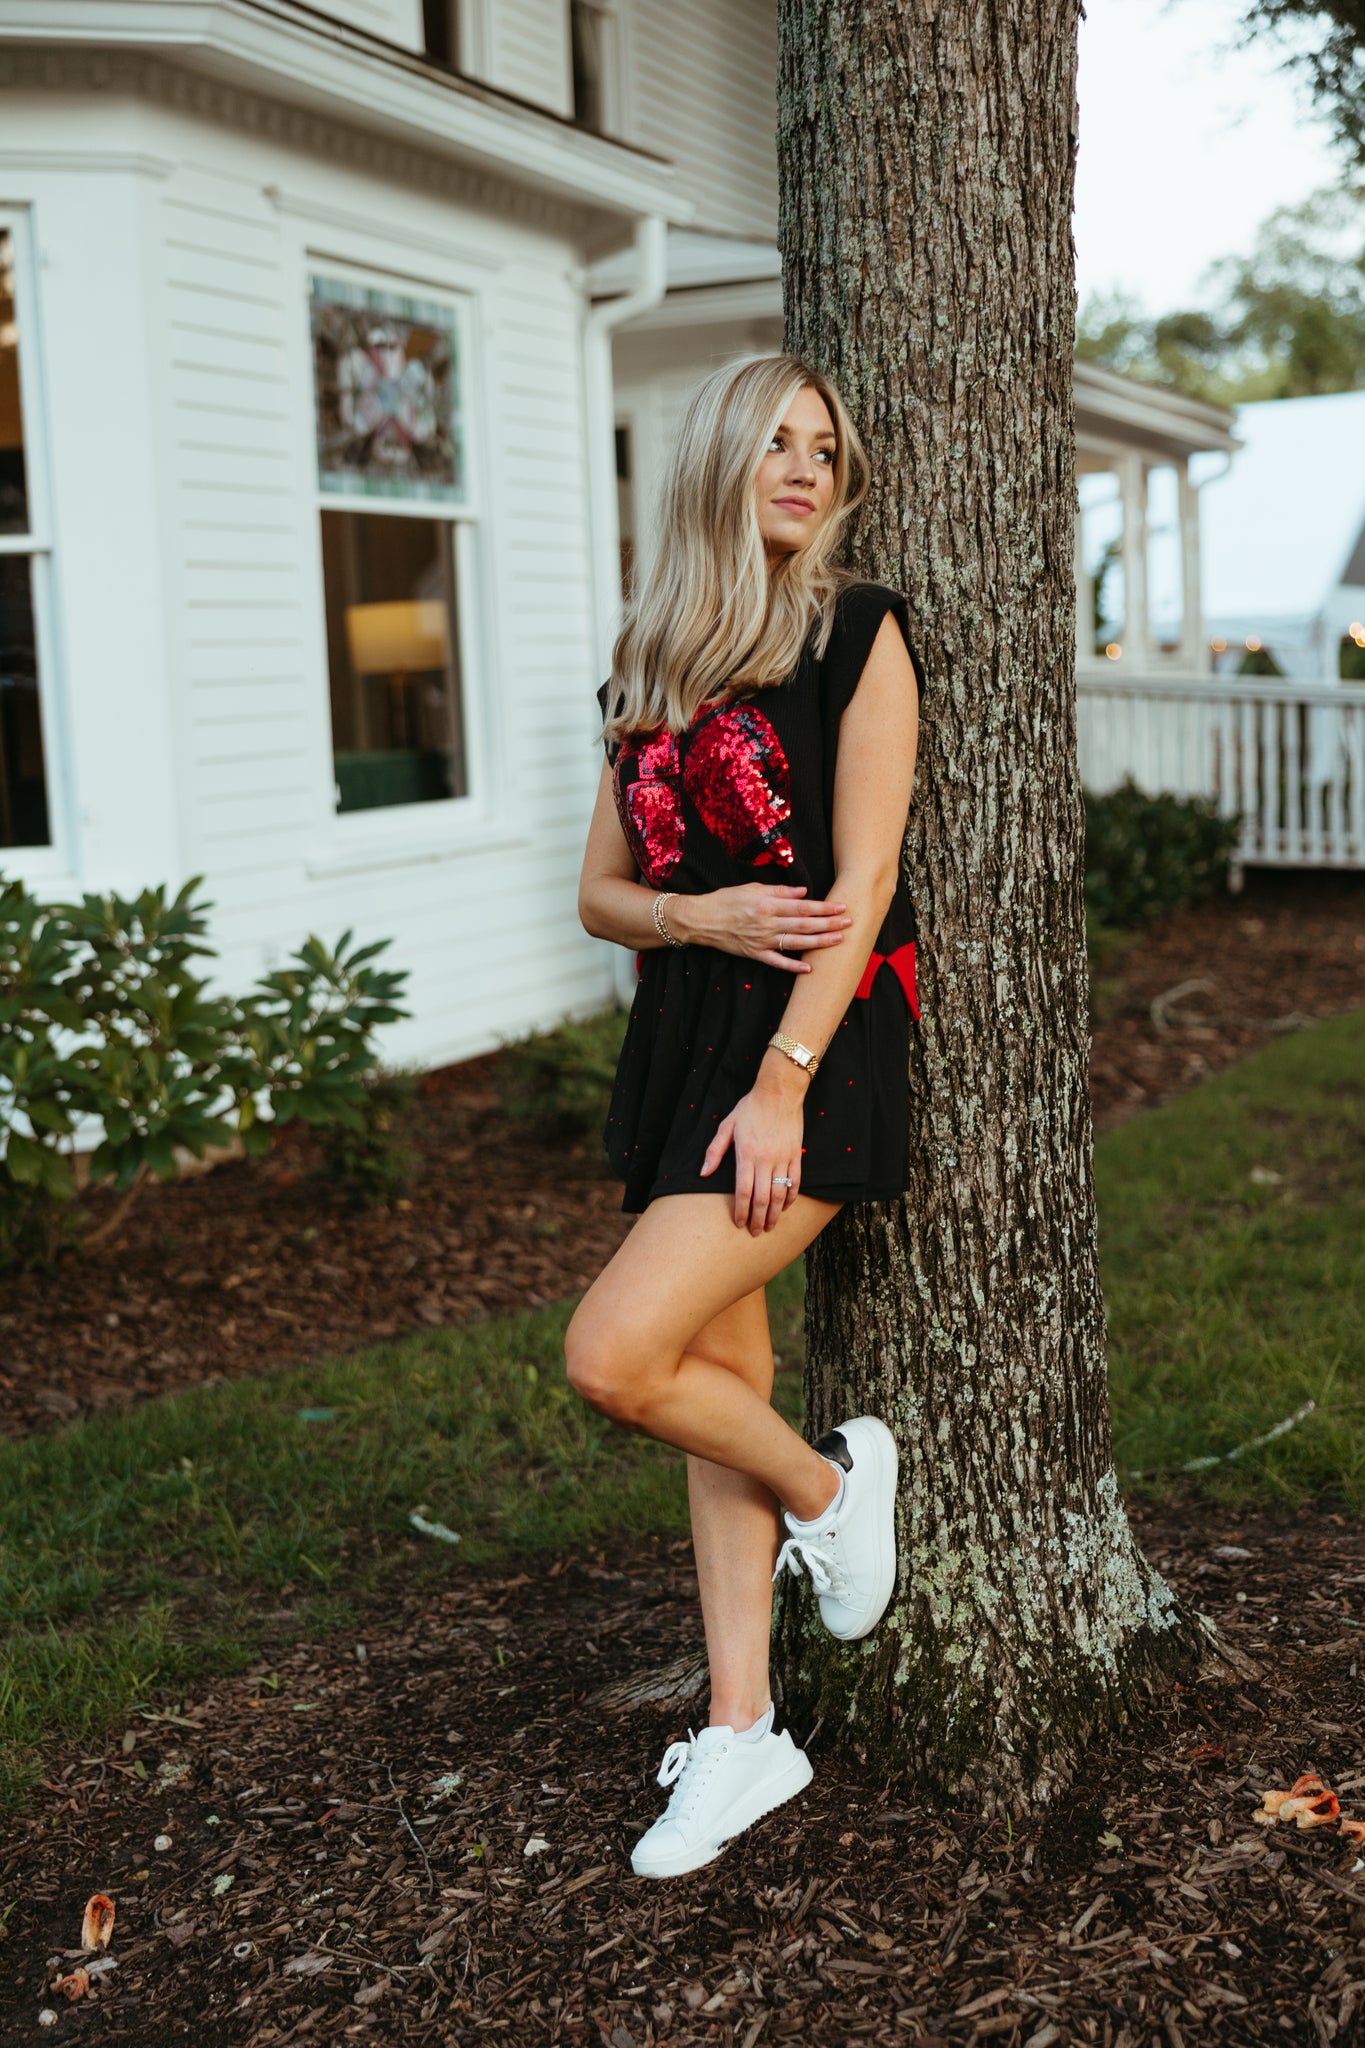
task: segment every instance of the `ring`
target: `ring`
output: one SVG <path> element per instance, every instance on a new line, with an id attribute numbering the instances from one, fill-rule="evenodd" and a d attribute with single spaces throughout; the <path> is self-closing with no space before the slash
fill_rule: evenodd
<path id="1" fill-rule="evenodd" d="M 772 1176 L 772 1186 L 779 1186 L 790 1188 L 794 1185 L 794 1181 L 791 1177 L 779 1176 Z"/>
<path id="2" fill-rule="evenodd" d="M 777 935 L 776 948 L 779 952 L 785 952 L 785 943 L 786 933 Z"/>

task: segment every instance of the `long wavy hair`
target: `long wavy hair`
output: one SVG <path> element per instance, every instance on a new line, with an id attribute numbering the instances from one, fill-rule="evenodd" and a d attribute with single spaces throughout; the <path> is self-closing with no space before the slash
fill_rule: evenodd
<path id="1" fill-rule="evenodd" d="M 837 591 L 846 578 L 834 564 L 845 523 L 867 490 L 867 460 L 855 427 L 837 391 L 821 373 L 792 355 L 778 354 L 735 362 L 712 372 L 696 390 L 684 414 L 664 494 L 657 555 L 627 613 L 614 647 L 603 736 L 612 743 L 664 726 L 681 734 L 708 703 L 780 683 L 790 675 L 813 628 L 817 654 L 827 645 Z M 818 391 L 829 411 L 836 435 L 833 494 L 825 519 L 805 547 L 769 562 L 761 533 L 754 485 L 760 465 L 791 401 L 806 386 Z"/>

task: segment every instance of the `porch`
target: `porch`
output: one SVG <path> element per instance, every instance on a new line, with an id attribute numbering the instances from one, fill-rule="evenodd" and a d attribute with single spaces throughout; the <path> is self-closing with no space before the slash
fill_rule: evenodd
<path id="1" fill-rule="evenodd" d="M 1146 791 L 1212 798 L 1222 816 L 1242 816 L 1235 866 L 1324 867 L 1365 870 L 1365 685 L 1300 682 L 1283 679 L 1182 672 L 1123 673 L 1086 667 L 1078 673 L 1078 748 L 1083 785 L 1099 793 L 1112 789 L 1128 775 Z"/>

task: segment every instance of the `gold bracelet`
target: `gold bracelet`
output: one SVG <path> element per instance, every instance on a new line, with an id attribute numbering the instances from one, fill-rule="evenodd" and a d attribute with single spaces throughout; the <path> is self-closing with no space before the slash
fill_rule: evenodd
<path id="1" fill-rule="evenodd" d="M 789 1035 L 782 1032 L 775 1032 L 768 1041 L 768 1046 L 781 1052 L 813 1078 L 819 1068 L 819 1058 L 807 1047 Z"/>
<path id="2" fill-rule="evenodd" d="M 664 908 L 667 902 L 673 900 L 676 892 L 661 892 L 654 900 L 652 907 L 652 916 L 656 931 L 666 946 L 673 948 L 683 948 L 684 942 L 673 934 L 668 926 Z"/>

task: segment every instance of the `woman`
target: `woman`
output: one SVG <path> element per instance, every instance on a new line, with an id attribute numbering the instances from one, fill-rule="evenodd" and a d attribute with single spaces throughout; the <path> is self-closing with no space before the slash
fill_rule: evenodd
<path id="1" fill-rule="evenodd" d="M 710 1726 L 667 1751 L 658 1779 L 673 1797 L 631 1856 L 638 1875 L 674 1876 L 713 1860 L 724 1843 L 810 1782 L 809 1760 L 774 1723 L 767 1667 L 773 1580 L 782 1567 L 810 1572 L 826 1627 L 850 1641 L 875 1628 L 894 1589 L 896 1445 L 883 1423 L 860 1416 L 811 1447 L 775 1413 L 764 1284 L 803 1252 L 843 1203 L 896 1196 L 907 1181 L 908 1007 L 914 1006 L 914 923 L 899 865 L 916 750 L 919 673 L 909 649 L 905 600 L 887 588 L 847 582 L 832 566 L 844 522 L 865 491 L 866 461 L 845 407 L 823 376 L 788 356 L 732 364 L 706 379 L 687 410 L 666 492 L 658 557 L 616 641 L 611 681 L 601 692 L 606 758 L 588 839 L 578 901 L 587 931 L 637 950 L 641 972 L 614 1087 L 606 1144 L 638 1222 L 576 1311 L 565 1342 L 569 1381 L 612 1419 L 686 1451 L 694 1545 L 710 1672 Z"/>

